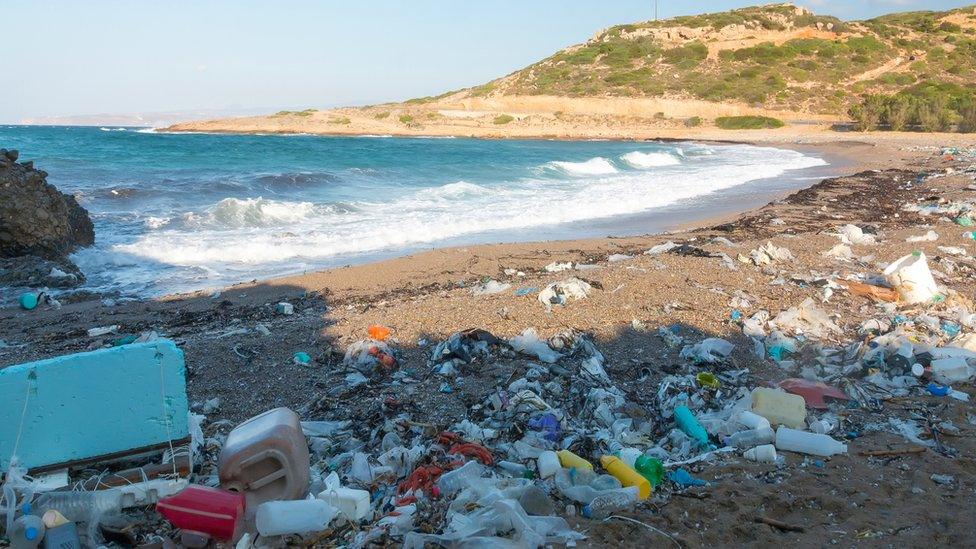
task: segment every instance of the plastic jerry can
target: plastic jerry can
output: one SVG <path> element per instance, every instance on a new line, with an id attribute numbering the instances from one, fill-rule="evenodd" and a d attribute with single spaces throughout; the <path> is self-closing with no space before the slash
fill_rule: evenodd
<path id="1" fill-rule="evenodd" d="M 804 398 L 781 390 L 759 387 L 751 392 L 752 412 L 765 418 L 773 425 L 783 425 L 795 429 L 801 429 L 805 426 L 806 410 L 806 404 Z"/>
<path id="2" fill-rule="evenodd" d="M 223 541 L 236 539 L 240 535 L 245 507 L 245 499 L 243 494 L 197 485 L 190 485 L 178 494 L 161 499 L 156 505 L 156 511 L 178 528 L 202 533 Z"/>
<path id="3" fill-rule="evenodd" d="M 310 481 L 310 466 L 308 446 L 297 414 L 286 408 L 277 408 L 265 412 L 242 423 L 230 432 L 219 458 L 219 478 L 221 488 L 245 494 L 249 516 L 253 514 L 261 502 L 276 500 L 294 500 L 304 498 L 308 493 Z"/>

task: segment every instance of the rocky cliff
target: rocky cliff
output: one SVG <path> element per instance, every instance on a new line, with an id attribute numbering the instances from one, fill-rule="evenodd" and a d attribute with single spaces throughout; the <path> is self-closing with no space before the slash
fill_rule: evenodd
<path id="1" fill-rule="evenodd" d="M 88 213 L 72 196 L 60 192 L 46 181 L 47 173 L 33 168 L 33 162 L 17 163 L 18 151 L 0 149 L 0 272 L 0 283 L 23 285 L 66 285 L 82 280 L 81 273 L 67 259 L 67 255 L 78 248 L 94 244 L 94 228 Z M 50 284 L 53 271 L 60 283 Z"/>

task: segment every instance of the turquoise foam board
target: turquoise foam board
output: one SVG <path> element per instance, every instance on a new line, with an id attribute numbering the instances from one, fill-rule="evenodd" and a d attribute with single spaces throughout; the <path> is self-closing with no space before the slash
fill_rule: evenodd
<path id="1" fill-rule="evenodd" d="M 56 357 L 0 369 L 0 468 L 6 470 L 10 463 L 18 436 L 21 431 L 17 454 L 18 464 L 29 469 L 106 455 L 182 439 L 188 435 L 188 404 L 186 392 L 186 371 L 183 352 L 171 340 L 160 340 Z"/>

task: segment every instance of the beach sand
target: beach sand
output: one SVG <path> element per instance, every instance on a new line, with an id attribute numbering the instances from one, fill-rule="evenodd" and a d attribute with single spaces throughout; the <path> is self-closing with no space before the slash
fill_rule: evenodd
<path id="1" fill-rule="evenodd" d="M 66 304 L 61 310 L 0 310 L 0 338 L 15 346 L 0 350 L 0 366 L 98 347 L 102 339 L 86 337 L 86 328 L 117 324 L 122 335 L 152 330 L 177 341 L 186 353 L 190 402 L 220 397 L 221 407 L 207 419 L 238 421 L 277 405 L 301 410 L 305 419 L 355 418 L 364 438 L 389 415 L 390 402 L 419 420 L 447 427 L 520 372 L 510 363 L 488 365 L 467 373 L 451 395 L 438 391 L 443 379 L 428 373 L 427 358 L 434 344 L 462 329 L 482 328 L 507 339 L 533 326 L 543 338 L 568 329 L 589 334 L 606 357 L 606 370 L 634 403 L 651 406 L 661 378 L 685 363 L 654 334 L 659 326 L 678 325 L 690 342 L 713 335 L 735 342 L 734 364 L 751 370 L 751 387 L 790 376 L 785 370 L 755 357 L 740 328 L 729 321 L 733 296 L 747 296 L 751 312 L 768 309 L 773 315 L 811 297 L 819 302 L 820 288 L 795 281 L 800 277 L 880 272 L 880 264 L 923 249 L 936 269 L 945 255 L 936 246 L 974 247 L 953 224 L 900 211 L 903 205 L 925 197 L 972 198 L 973 173 L 956 174 L 912 186 L 917 174 L 970 167 L 976 159 L 942 157 L 936 145 L 973 144 L 963 136 L 843 136 L 822 134 L 779 140 L 764 134 L 721 133 L 722 137 L 763 143 L 816 142 L 817 150 L 851 159 L 850 176 L 833 179 L 751 211 L 718 217 L 665 235 L 471 246 L 436 249 L 380 262 L 236 285 L 215 296 L 198 294 L 106 305 L 95 299 Z M 935 452 L 882 459 L 862 457 L 858 452 L 910 445 L 895 433 L 862 431 L 850 444 L 850 453 L 818 463 L 791 453 L 784 468 L 737 460 L 689 467 L 695 475 L 713 484 L 674 495 L 667 490 L 636 510 L 622 513 L 672 534 L 686 546 L 783 543 L 897 546 L 972 544 L 972 521 L 964 511 L 976 507 L 974 426 L 967 418 L 968 404 L 928 397 L 889 401 L 880 411 L 849 410 L 850 423 L 858 428 L 915 410 L 952 420 L 963 432 L 949 441 L 960 453 L 953 459 Z M 342 352 L 376 323 L 391 328 L 394 346 L 403 352 L 399 368 L 416 370 L 420 383 L 396 387 L 381 378 L 350 390 L 343 382 Z M 669 240 L 736 257 L 768 242 L 790 249 L 797 260 L 765 269 L 737 262 L 734 272 L 716 258 L 643 254 L 648 248 Z M 589 536 L 582 546 L 669 544 L 668 540 L 630 522 L 595 523 L 574 518 L 569 520 Z M 547 312 L 534 295 L 515 297 L 515 288 L 540 288 L 569 276 L 580 276 L 598 287 L 590 297 Z M 822 255 L 839 241 L 831 233 L 846 222 L 874 226 L 882 238 L 877 246 L 854 246 L 855 255 L 869 260 L 838 261 Z M 861 321 L 880 313 L 868 300 L 839 291 L 823 306 L 850 338 Z M 971 259 L 952 258 L 960 267 L 939 282 L 970 297 L 976 289 Z M 471 288 L 488 278 L 512 284 L 511 290 L 488 296 L 473 296 Z M 759 514 L 806 527 L 806 533 L 784 532 L 752 521 Z M 570 261 L 595 268 L 548 274 L 544 265 Z M 931 228 L 940 234 L 938 242 L 906 243 L 905 238 Z M 312 368 L 291 363 L 294 351 L 305 351 L 315 359 Z M 950 487 L 933 483 L 930 474 L 953 474 L 958 481 Z M 274 303 L 292 302 L 295 315 L 275 315 Z M 258 323 L 268 327 L 271 337 L 254 332 Z M 614 253 L 633 257 L 608 263 Z M 712 241 L 716 237 L 728 238 L 734 246 Z M 506 275 L 507 268 L 525 275 Z"/>

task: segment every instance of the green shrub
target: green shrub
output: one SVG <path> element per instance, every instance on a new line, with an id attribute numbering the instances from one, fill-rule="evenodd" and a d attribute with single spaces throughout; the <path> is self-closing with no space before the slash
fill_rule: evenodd
<path id="1" fill-rule="evenodd" d="M 684 125 L 689 128 L 701 126 L 703 121 L 701 117 L 697 116 L 694 116 L 689 118 L 684 121 Z"/>
<path id="2" fill-rule="evenodd" d="M 390 116 L 391 113 L 388 111 L 383 111 L 376 113 L 374 116 L 375 119 L 381 120 L 386 118 Z"/>
<path id="3" fill-rule="evenodd" d="M 785 125 L 783 121 L 775 118 L 760 116 L 733 116 L 731 117 L 722 117 L 716 118 L 715 123 L 718 128 L 731 130 L 740 129 L 773 129 L 782 127 Z"/>
<path id="4" fill-rule="evenodd" d="M 706 45 L 696 41 L 684 45 L 679 47 L 662 51 L 663 60 L 668 63 L 674 65 L 684 62 L 690 62 L 695 64 L 707 58 L 708 50 Z"/>
<path id="5" fill-rule="evenodd" d="M 331 118 L 328 122 L 329 124 L 346 125 L 351 123 L 350 119 L 347 117 L 337 117 L 335 118 Z"/>
<path id="6" fill-rule="evenodd" d="M 406 114 L 403 114 L 399 116 L 399 121 L 404 124 L 409 124 L 413 122 L 414 121 L 414 117 L 410 115 Z"/>
<path id="7" fill-rule="evenodd" d="M 497 125 L 502 125 L 507 124 L 511 122 L 516 118 L 508 114 L 502 114 L 494 118 L 493 123 Z"/>

